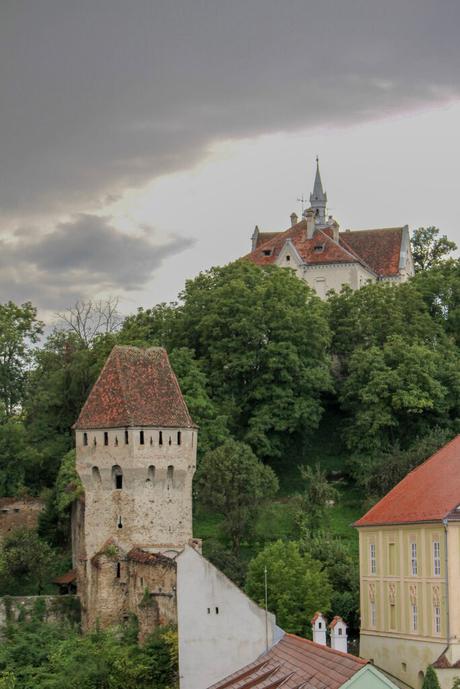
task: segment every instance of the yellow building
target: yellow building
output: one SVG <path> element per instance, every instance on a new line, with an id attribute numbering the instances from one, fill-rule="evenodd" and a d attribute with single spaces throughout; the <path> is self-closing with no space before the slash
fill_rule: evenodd
<path id="1" fill-rule="evenodd" d="M 408 685 L 417 689 L 422 686 L 425 670 L 430 663 L 435 667 L 442 689 L 451 689 L 454 677 L 460 677 L 460 435 L 410 473 L 403 480 L 354 525 L 359 529 L 360 555 L 361 625 L 360 655 L 373 661 L 375 665 Z"/>

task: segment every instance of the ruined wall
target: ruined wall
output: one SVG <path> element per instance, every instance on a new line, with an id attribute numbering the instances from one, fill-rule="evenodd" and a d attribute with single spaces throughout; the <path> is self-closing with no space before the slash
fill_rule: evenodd
<path id="1" fill-rule="evenodd" d="M 20 528 L 35 529 L 37 526 L 39 515 L 44 510 L 45 506 L 42 500 L 35 498 L 17 498 L 12 497 L 8 498 L 0 498 L 0 541 L 4 539 L 10 532 Z"/>
<path id="2" fill-rule="evenodd" d="M 23 619 L 30 619 L 33 615 L 50 622 L 70 622 L 73 624 L 79 624 L 80 620 L 80 604 L 78 596 L 70 595 L 44 596 L 18 596 L 12 597 L 8 596 L 0 597 L 0 637 L 5 625 L 9 622 L 16 622 Z"/>

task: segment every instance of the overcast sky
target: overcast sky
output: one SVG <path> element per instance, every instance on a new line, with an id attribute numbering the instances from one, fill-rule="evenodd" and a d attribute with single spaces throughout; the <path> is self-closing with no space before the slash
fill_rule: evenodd
<path id="1" fill-rule="evenodd" d="M 318 153 L 331 211 L 344 228 L 435 224 L 460 244 L 458 217 L 460 141 L 460 1 L 452 0 L 134 0 L 4 0 L 0 4 L 0 300 L 34 301 L 45 318 L 80 298 L 119 294 L 125 312 L 174 298 L 188 278 L 213 265 L 221 264 L 247 252 L 254 223 L 266 230 L 286 229 L 291 211 L 302 211 L 296 198 L 311 191 L 315 157 Z"/>

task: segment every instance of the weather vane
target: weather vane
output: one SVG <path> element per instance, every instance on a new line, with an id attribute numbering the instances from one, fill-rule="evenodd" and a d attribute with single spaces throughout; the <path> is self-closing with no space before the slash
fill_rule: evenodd
<path id="1" fill-rule="evenodd" d="M 302 203 L 302 215 L 304 211 L 304 204 L 308 203 L 306 198 L 304 198 L 303 193 L 300 198 L 297 198 L 297 201 Z"/>

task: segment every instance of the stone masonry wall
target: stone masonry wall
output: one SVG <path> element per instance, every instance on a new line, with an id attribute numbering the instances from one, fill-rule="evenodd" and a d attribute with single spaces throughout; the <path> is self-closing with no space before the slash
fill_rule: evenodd
<path id="1" fill-rule="evenodd" d="M 78 596 L 70 595 L 44 595 L 42 596 L 20 596 L 10 597 L 8 596 L 0 597 L 0 637 L 5 626 L 9 622 L 16 622 L 21 619 L 27 619 L 34 615 L 50 622 L 70 622 L 78 625 L 80 621 L 80 604 Z"/>

